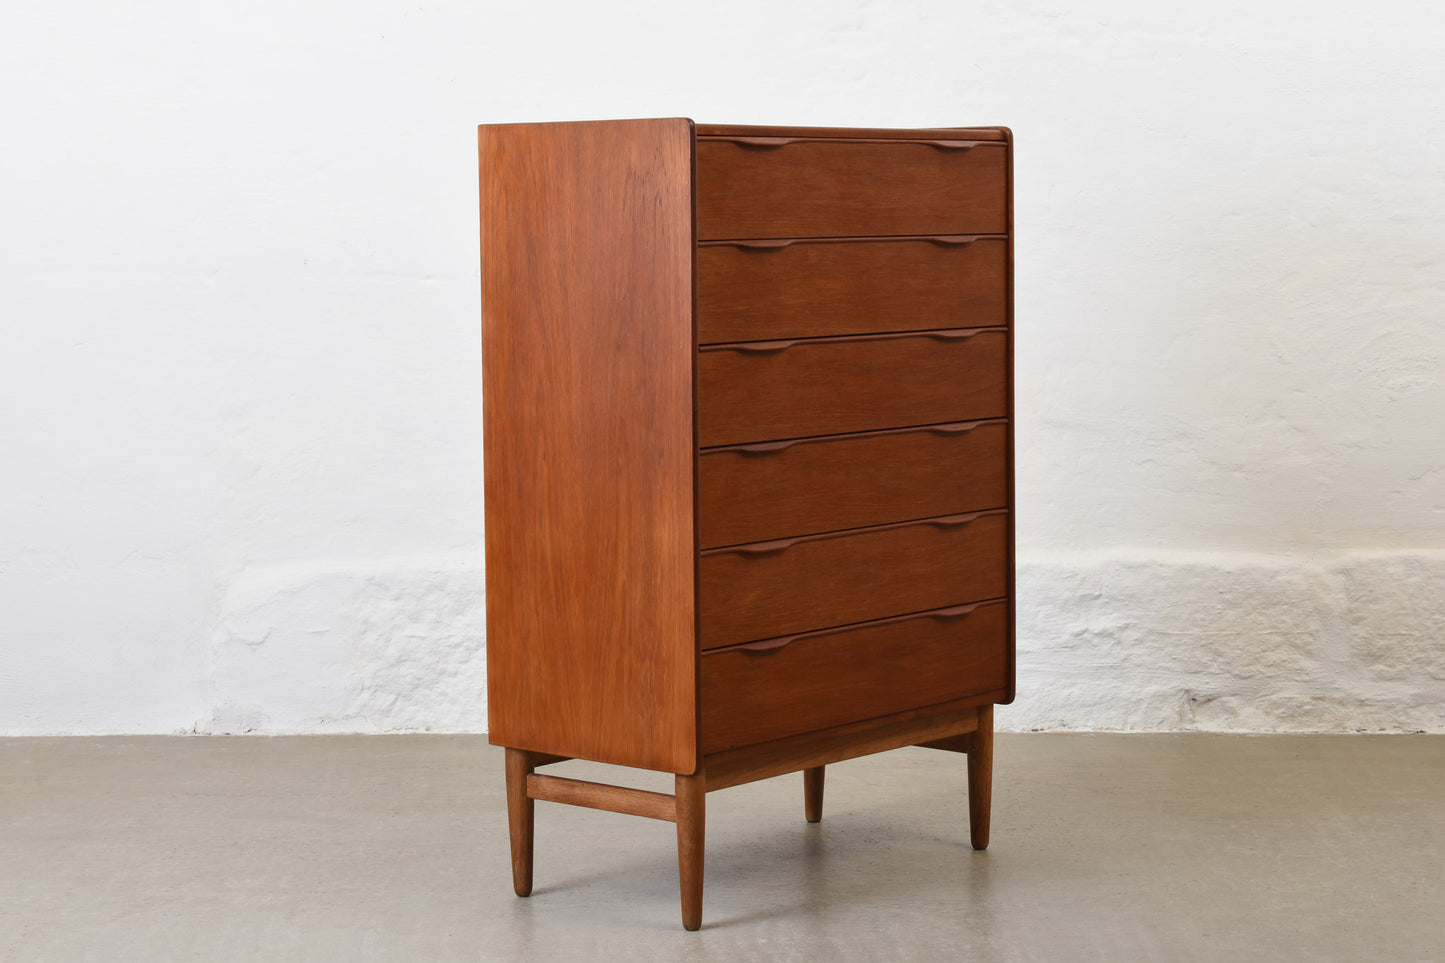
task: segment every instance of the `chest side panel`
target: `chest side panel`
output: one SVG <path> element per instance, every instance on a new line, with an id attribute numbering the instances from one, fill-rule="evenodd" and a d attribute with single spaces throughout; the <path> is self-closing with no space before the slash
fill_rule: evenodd
<path id="1" fill-rule="evenodd" d="M 697 761 L 694 519 L 692 129 L 688 120 L 487 126 L 480 130 L 489 729 L 495 744 L 665 771 L 692 773 Z"/>

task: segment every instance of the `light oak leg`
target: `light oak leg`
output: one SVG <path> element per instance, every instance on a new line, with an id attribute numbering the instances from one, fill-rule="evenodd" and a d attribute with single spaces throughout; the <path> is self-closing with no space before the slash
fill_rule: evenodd
<path id="1" fill-rule="evenodd" d="M 518 896 L 525 897 L 531 894 L 533 884 L 534 802 L 528 795 L 527 780 L 534 767 L 527 751 L 507 747 L 505 756 L 507 805 L 514 890 Z"/>
<path id="2" fill-rule="evenodd" d="M 979 708 L 978 726 L 967 752 L 967 771 L 970 831 L 972 847 L 976 850 L 986 850 L 989 841 L 993 752 L 993 705 L 987 705 Z"/>
<path id="3" fill-rule="evenodd" d="M 696 931 L 701 926 L 704 866 L 705 814 L 705 776 L 701 771 L 693 775 L 677 775 L 675 781 L 676 822 L 682 919 L 685 930 Z"/>
<path id="4" fill-rule="evenodd" d="M 820 822 L 822 815 L 824 788 L 825 766 L 803 769 L 804 786 L 805 818 L 810 823 L 816 823 Z"/>

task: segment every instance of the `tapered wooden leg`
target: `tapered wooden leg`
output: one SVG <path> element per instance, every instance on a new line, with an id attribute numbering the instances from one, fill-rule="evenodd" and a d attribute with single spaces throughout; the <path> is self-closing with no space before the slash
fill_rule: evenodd
<path id="1" fill-rule="evenodd" d="M 523 750 L 506 748 L 506 787 L 513 881 L 516 894 L 523 897 L 530 896 L 533 884 L 534 802 L 527 794 L 527 779 L 534 767 L 528 753 Z"/>
<path id="2" fill-rule="evenodd" d="M 691 776 L 677 775 L 675 781 L 676 823 L 682 919 L 685 930 L 696 931 L 701 926 L 704 868 L 705 814 L 705 775 L 701 772 Z"/>
<path id="3" fill-rule="evenodd" d="M 825 767 L 819 766 L 803 770 L 805 813 L 806 820 L 811 823 L 817 823 L 821 821 L 823 804 Z"/>
<path id="4" fill-rule="evenodd" d="M 993 705 L 980 707 L 977 731 L 973 735 L 967 754 L 967 775 L 971 842 L 974 849 L 983 850 L 987 848 L 989 840 L 993 751 Z"/>

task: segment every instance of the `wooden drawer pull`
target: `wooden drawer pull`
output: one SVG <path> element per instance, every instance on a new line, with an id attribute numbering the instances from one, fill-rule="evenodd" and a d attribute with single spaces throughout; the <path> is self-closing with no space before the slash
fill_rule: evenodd
<path id="1" fill-rule="evenodd" d="M 940 609 L 927 613 L 927 617 L 933 619 L 941 621 L 948 621 L 965 617 L 973 613 L 979 605 L 986 604 L 981 602 Z"/>
<path id="2" fill-rule="evenodd" d="M 750 342 L 728 345 L 716 350 L 725 350 L 748 354 L 772 354 L 782 352 L 797 344 L 797 340 L 777 340 L 771 341 Z"/>
<path id="3" fill-rule="evenodd" d="M 933 434 L 946 436 L 966 434 L 981 426 L 984 422 L 967 422 L 965 423 L 945 424 L 930 426 L 923 429 Z"/>
<path id="4" fill-rule="evenodd" d="M 732 447 L 728 450 L 736 452 L 745 456 L 760 456 L 776 454 L 794 446 L 798 441 L 782 441 L 759 443 Z"/>
<path id="5" fill-rule="evenodd" d="M 798 636 L 788 636 L 779 638 L 760 641 L 733 647 L 732 651 L 740 651 L 749 655 L 764 655 L 779 651 L 797 640 Z"/>
<path id="6" fill-rule="evenodd" d="M 741 136 L 737 137 L 718 138 L 738 145 L 745 148 L 762 149 L 776 149 L 795 142 L 796 138 L 784 137 L 750 136 Z"/>
<path id="7" fill-rule="evenodd" d="M 765 239 L 733 240 L 722 242 L 714 242 L 752 252 L 775 252 L 789 247 L 798 242 L 798 239 L 780 239 Z"/>
<path id="8" fill-rule="evenodd" d="M 728 552 L 752 558 L 775 555 L 787 550 L 797 543 L 800 539 L 792 538 L 769 541 L 734 547 L 727 550 Z"/>
<path id="9" fill-rule="evenodd" d="M 980 512 L 958 515 L 946 516 L 925 520 L 924 524 L 941 528 L 949 528 L 967 525 L 975 521 L 984 513 Z"/>
<path id="10" fill-rule="evenodd" d="M 979 239 L 979 235 L 931 235 L 918 238 L 939 246 L 952 248 L 969 246 Z"/>
<path id="11" fill-rule="evenodd" d="M 924 142 L 930 146 L 938 149 L 951 151 L 964 152 L 972 149 L 977 146 L 979 142 L 973 141 L 932 140 Z"/>

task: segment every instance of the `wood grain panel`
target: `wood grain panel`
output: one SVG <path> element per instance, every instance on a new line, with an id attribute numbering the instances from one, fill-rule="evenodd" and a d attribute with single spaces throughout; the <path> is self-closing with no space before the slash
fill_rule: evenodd
<path id="1" fill-rule="evenodd" d="M 999 420 L 948 426 L 705 450 L 699 459 L 699 530 L 703 549 L 997 508 L 1007 505 L 1007 422 Z"/>
<path id="2" fill-rule="evenodd" d="M 488 126 L 480 129 L 489 727 L 493 744 L 678 773 L 692 773 L 697 764 L 694 572 L 694 500 L 691 121 L 675 120 Z"/>
<path id="3" fill-rule="evenodd" d="M 1008 518 L 1001 510 L 838 534 L 750 545 L 704 553 L 700 568 L 701 645 L 704 649 L 1000 597 L 1007 593 Z"/>
<path id="4" fill-rule="evenodd" d="M 799 240 L 761 246 L 748 242 L 702 245 L 697 253 L 699 342 L 710 343 L 949 328 L 1002 326 L 1006 323 L 1007 239 L 956 234 L 935 240 L 917 239 L 859 241 Z"/>
<path id="5" fill-rule="evenodd" d="M 983 142 L 950 150 L 930 142 L 794 140 L 778 144 L 750 144 L 742 140 L 699 140 L 697 147 L 697 226 L 699 239 L 771 238 L 943 234 L 1001 234 L 1007 230 L 1007 149 L 1004 144 Z"/>
<path id="6" fill-rule="evenodd" d="M 700 445 L 713 446 L 999 417 L 1008 415 L 1006 328 L 796 341 L 755 342 L 700 351 L 698 362 L 698 430 Z"/>
<path id="7" fill-rule="evenodd" d="M 1007 684 L 1008 608 L 1004 602 L 989 602 L 955 611 L 950 609 L 844 629 L 798 636 L 775 648 L 734 647 L 706 652 L 701 659 L 703 752 L 711 753 L 998 690 Z"/>

